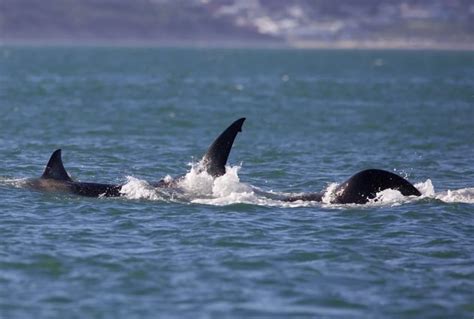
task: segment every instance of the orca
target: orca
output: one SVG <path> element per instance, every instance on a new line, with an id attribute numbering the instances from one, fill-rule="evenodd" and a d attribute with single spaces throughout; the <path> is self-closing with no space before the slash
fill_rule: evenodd
<path id="1" fill-rule="evenodd" d="M 366 169 L 355 174 L 336 188 L 335 193 L 335 198 L 331 200 L 331 203 L 338 204 L 364 204 L 375 198 L 377 193 L 387 189 L 391 189 L 399 191 L 403 196 L 421 196 L 421 192 L 407 180 L 396 174 L 380 169 Z M 283 199 L 283 201 L 289 202 L 300 201 L 314 201 L 321 202 L 325 193 L 308 193 L 303 195 L 289 196 Z"/>
<path id="2" fill-rule="evenodd" d="M 210 146 L 207 151 L 204 155 L 201 161 L 202 168 L 206 170 L 208 174 L 215 178 L 220 176 L 225 175 L 226 171 L 225 166 L 236 136 L 240 132 L 242 131 L 242 126 L 246 118 L 240 118 L 234 122 L 216 138 L 214 142 Z"/>
<path id="3" fill-rule="evenodd" d="M 337 204 L 364 204 L 375 198 L 377 193 L 387 189 L 398 190 L 403 196 L 421 196 L 420 191 L 408 181 L 400 176 L 390 172 L 378 169 L 368 169 L 357 173 L 341 184 L 336 188 L 334 197 L 330 202 Z M 73 181 L 64 167 L 61 156 L 61 148 L 53 152 L 41 177 L 36 179 L 27 180 L 27 186 L 43 191 L 66 192 L 83 196 L 96 197 L 117 197 L 122 195 L 122 184 L 109 184 Z M 199 163 L 199 169 L 216 178 L 225 174 L 226 170 L 225 166 L 237 134 L 241 132 L 245 118 L 240 118 L 234 122 L 218 136 L 210 146 Z M 307 193 L 299 195 L 289 196 L 280 199 L 285 202 L 304 201 L 315 201 L 321 202 L 325 193 Z M 162 180 L 150 184 L 155 187 L 177 187 L 179 181 L 184 177 L 179 177 L 170 181 Z"/>
<path id="4" fill-rule="evenodd" d="M 26 186 L 37 190 L 57 192 L 63 192 L 92 197 L 118 197 L 122 195 L 121 190 L 123 185 L 83 182 L 73 181 L 63 165 L 61 154 L 61 149 L 57 149 L 53 153 L 50 158 L 41 177 L 34 179 L 30 179 L 26 181 Z M 234 122 L 216 138 L 202 158 L 200 168 L 215 178 L 226 173 L 225 167 L 236 136 L 242 129 L 245 118 L 240 118 Z M 177 187 L 177 181 L 169 182 L 162 180 L 157 183 L 151 183 L 155 187 Z"/>
<path id="5" fill-rule="evenodd" d="M 99 183 L 79 182 L 73 181 L 65 169 L 62 160 L 61 153 L 61 149 L 57 149 L 53 153 L 50 158 L 41 177 L 37 179 L 32 179 L 28 180 L 26 185 L 37 190 L 46 191 L 71 193 L 83 196 L 94 197 L 98 197 L 102 196 L 107 197 L 117 197 L 121 195 L 120 192 L 122 185 L 105 184 Z"/>
<path id="6" fill-rule="evenodd" d="M 234 122 L 218 136 L 210 146 L 198 164 L 199 171 L 205 171 L 214 178 L 224 175 L 226 171 L 225 167 L 231 150 L 235 139 L 238 133 L 242 131 L 243 124 L 246 118 L 240 118 Z M 181 176 L 168 181 L 163 179 L 157 182 L 150 183 L 153 187 L 176 187 L 178 183 L 185 176 Z"/>

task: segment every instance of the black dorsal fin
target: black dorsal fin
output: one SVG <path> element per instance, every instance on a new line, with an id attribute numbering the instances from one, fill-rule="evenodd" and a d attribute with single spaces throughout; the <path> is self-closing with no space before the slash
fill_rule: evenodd
<path id="1" fill-rule="evenodd" d="M 51 179 L 65 181 L 72 181 L 65 169 L 62 162 L 61 153 L 61 149 L 58 149 L 53 152 L 48 162 L 41 178 L 47 179 Z"/>
<path id="2" fill-rule="evenodd" d="M 225 131 L 220 134 L 217 138 L 211 145 L 203 157 L 202 162 L 208 174 L 214 177 L 221 176 L 225 174 L 225 166 L 235 138 L 239 131 L 241 133 L 242 126 L 246 118 L 240 118 L 231 124 Z"/>

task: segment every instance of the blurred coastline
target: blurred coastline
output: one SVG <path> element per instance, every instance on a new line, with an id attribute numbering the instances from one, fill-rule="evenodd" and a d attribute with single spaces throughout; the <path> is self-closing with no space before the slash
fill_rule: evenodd
<path id="1" fill-rule="evenodd" d="M 386 49 L 425 49 L 474 50 L 474 2 L 467 0 L 359 0 L 355 1 L 297 0 L 139 0 L 132 1 L 118 0 L 84 0 L 80 1 L 66 0 L 0 0 L 0 45 L 80 45 L 165 46 L 228 47 L 299 48 Z"/>

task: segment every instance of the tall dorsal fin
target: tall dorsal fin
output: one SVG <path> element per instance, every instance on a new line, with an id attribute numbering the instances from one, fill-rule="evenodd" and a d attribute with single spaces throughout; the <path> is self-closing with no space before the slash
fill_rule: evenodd
<path id="1" fill-rule="evenodd" d="M 224 131 L 223 131 L 211 145 L 203 157 L 202 162 L 208 174 L 214 177 L 221 176 L 225 174 L 225 166 L 235 138 L 239 131 L 241 133 L 242 126 L 246 118 L 240 118 L 234 122 Z"/>
<path id="2" fill-rule="evenodd" d="M 62 162 L 61 153 L 61 149 L 56 149 L 51 156 L 41 177 L 45 179 L 51 179 L 65 181 L 72 181 L 65 169 Z"/>

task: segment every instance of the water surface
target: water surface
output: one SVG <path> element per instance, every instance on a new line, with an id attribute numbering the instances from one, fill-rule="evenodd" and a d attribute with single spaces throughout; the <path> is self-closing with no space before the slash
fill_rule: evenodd
<path id="1" fill-rule="evenodd" d="M 115 48 L 4 48 L 0 48 L 0 275 L 0 317 L 11 318 L 118 318 L 195 317 L 458 318 L 472 318 L 474 314 L 474 95 L 474 55 L 470 52 L 389 51 L 321 51 Z M 409 178 L 423 193 L 422 198 L 408 199 L 390 192 L 370 205 L 333 205 L 325 203 L 282 203 L 271 195 L 328 190 L 357 171 L 372 167 L 385 169 Z M 65 166 L 76 180 L 127 184 L 125 197 L 92 199 L 63 194 L 37 192 L 20 187 L 22 179 L 40 176 L 52 151 L 62 147 Z M 227 175 L 215 181 L 191 172 L 189 163 L 198 161 L 214 138 L 236 118 L 248 117 L 233 147 Z M 153 190 L 146 182 L 187 174 L 185 191 L 179 194 Z"/>

